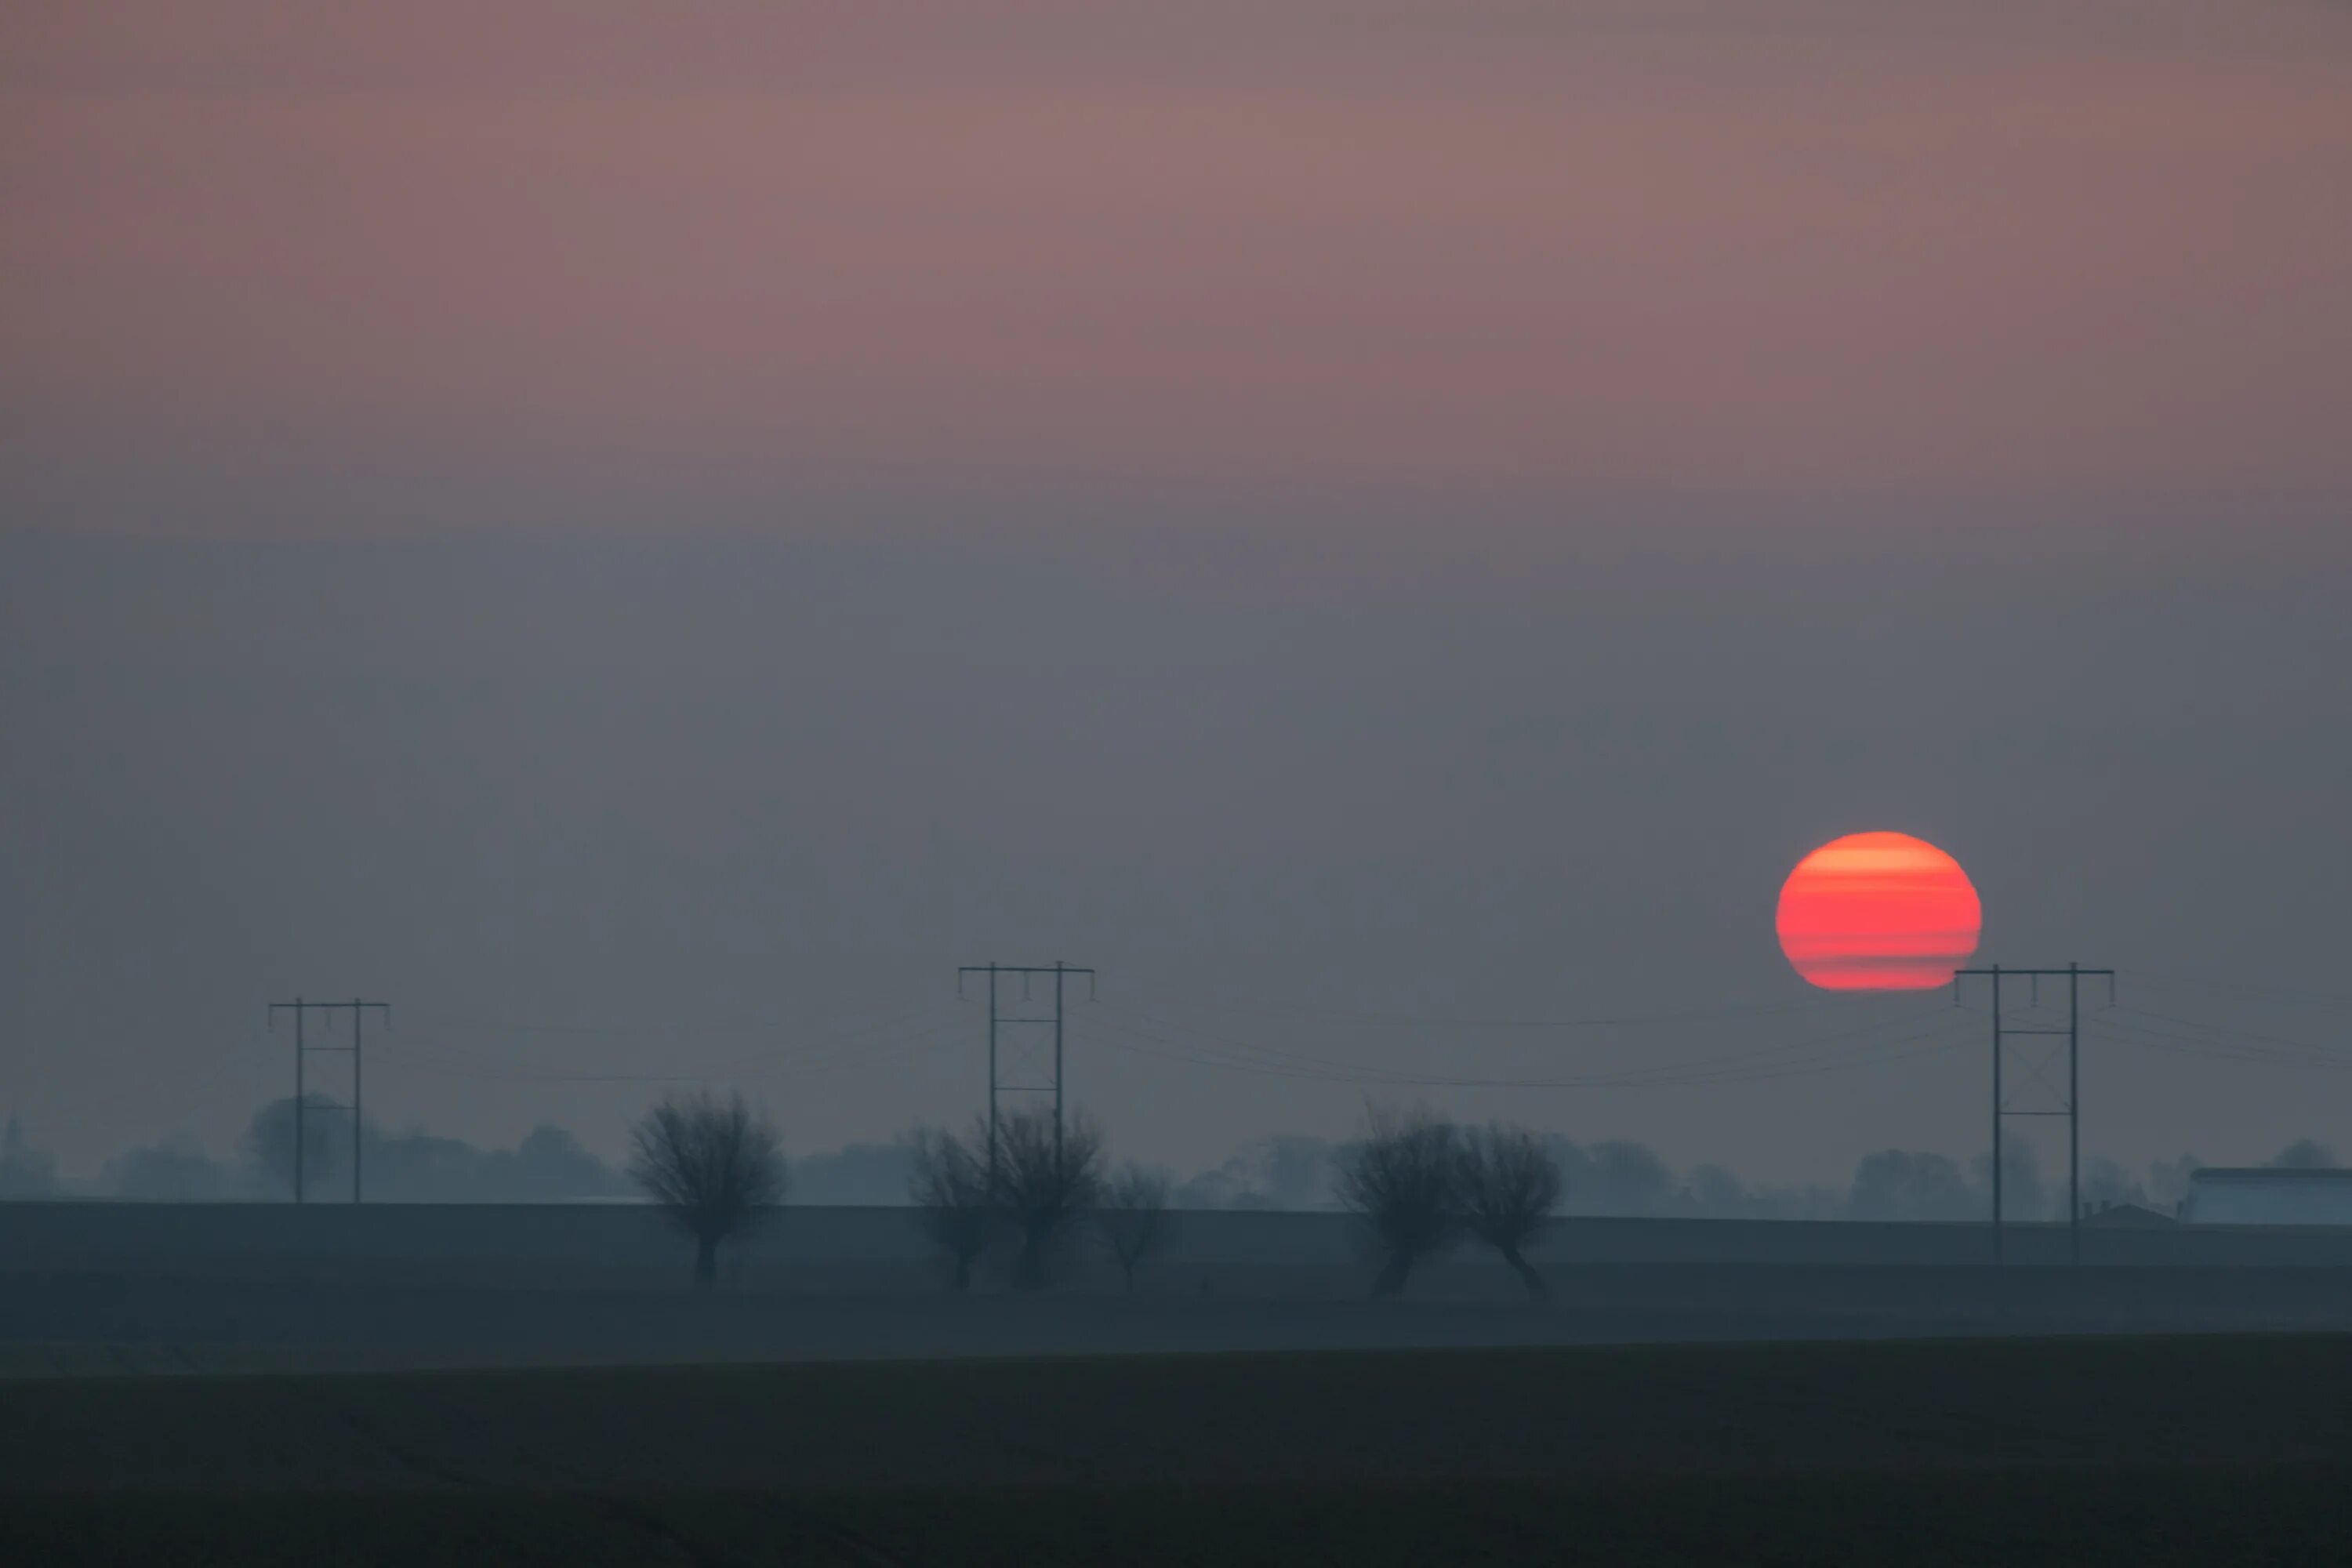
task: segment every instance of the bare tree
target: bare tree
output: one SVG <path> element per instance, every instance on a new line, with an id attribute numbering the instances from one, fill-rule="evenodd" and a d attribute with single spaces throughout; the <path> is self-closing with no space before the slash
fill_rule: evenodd
<path id="1" fill-rule="evenodd" d="M 1533 1300 L 1545 1300 L 1549 1292 L 1540 1275 L 1526 1261 L 1522 1251 L 1549 1221 L 1563 1194 L 1563 1179 L 1559 1167 L 1538 1135 L 1523 1128 L 1490 1122 L 1486 1127 L 1467 1129 L 1459 1136 L 1457 1200 L 1463 1223 L 1474 1237 L 1496 1250 L 1520 1279 Z"/>
<path id="2" fill-rule="evenodd" d="M 719 1102 L 706 1092 L 691 1099 L 667 1099 L 635 1125 L 629 1174 L 677 1226 L 697 1241 L 696 1286 L 706 1289 L 715 1282 L 717 1249 L 721 1241 L 757 1224 L 765 1209 L 780 1202 L 785 1190 L 785 1165 L 778 1132 L 767 1119 L 753 1112 L 738 1093 Z"/>
<path id="3" fill-rule="evenodd" d="M 976 1150 L 986 1142 L 986 1122 L 982 1118 L 971 1142 L 940 1130 L 926 1129 L 916 1134 L 909 1189 L 919 1229 L 949 1256 L 953 1267 L 952 1286 L 959 1292 L 969 1289 L 974 1265 L 985 1251 L 996 1221 L 984 1156 Z"/>
<path id="4" fill-rule="evenodd" d="M 54 1157 L 29 1145 L 17 1119 L 12 1114 L 0 1131 L 0 1199 L 54 1195 L 57 1187 Z"/>
<path id="5" fill-rule="evenodd" d="M 1135 1269 L 1166 1243 L 1174 1226 L 1168 1206 L 1170 1182 L 1165 1175 L 1129 1163 L 1104 1185 L 1096 1215 L 1107 1244 L 1121 1269 L 1128 1294 L 1133 1295 Z"/>
<path id="6" fill-rule="evenodd" d="M 1098 1133 L 1081 1117 L 1062 1127 L 1050 1110 L 1042 1108 L 1015 1114 L 1001 1122 L 989 1171 L 995 1204 L 1015 1227 L 1021 1242 L 1012 1272 L 1014 1285 L 1021 1289 L 1036 1289 L 1047 1282 L 1056 1253 L 1075 1219 L 1093 1206 L 1100 1185 L 1100 1141 Z"/>
<path id="7" fill-rule="evenodd" d="M 1408 1112 L 1376 1108 L 1369 1114 L 1366 1136 L 1339 1156 L 1337 1191 L 1342 1205 L 1360 1216 L 1383 1260 L 1371 1289 L 1375 1299 L 1400 1292 L 1417 1262 L 1451 1244 L 1458 1232 L 1459 1138 L 1454 1124 L 1425 1110 Z"/>
<path id="8" fill-rule="evenodd" d="M 258 1109 L 250 1119 L 242 1141 L 243 1151 L 258 1175 L 290 1194 L 296 1187 L 295 1157 L 298 1147 L 302 1151 L 302 1183 L 317 1193 L 329 1192 L 332 1176 L 349 1173 L 351 1153 L 349 1112 L 326 1095 L 311 1090 L 302 1097 L 300 1112 L 292 1096 L 273 1100 Z M 302 1135 L 298 1138 L 296 1129 L 298 1114 L 302 1121 Z"/>

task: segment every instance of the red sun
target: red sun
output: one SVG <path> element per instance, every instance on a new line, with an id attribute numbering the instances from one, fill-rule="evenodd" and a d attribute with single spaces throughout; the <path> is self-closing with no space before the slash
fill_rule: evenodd
<path id="1" fill-rule="evenodd" d="M 1870 832 L 1842 837 L 1811 852 L 1791 870 L 1780 892 L 1775 922 L 1782 950 L 1797 972 L 1816 987 L 1832 990 L 1915 990 L 1942 986 L 1976 950 L 1981 925 L 1980 900 L 1969 878 L 1952 856 L 1922 839 L 1895 832 Z"/>

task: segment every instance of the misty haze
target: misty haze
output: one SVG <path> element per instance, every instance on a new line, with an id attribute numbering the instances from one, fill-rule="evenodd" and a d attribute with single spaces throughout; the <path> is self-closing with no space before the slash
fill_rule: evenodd
<path id="1" fill-rule="evenodd" d="M 2340 1556 L 2351 1432 L 2352 1089 L 2352 10 L 2323 0 L 1958 3 L 998 0 L 895 6 L 511 0 L 379 8 L 23 0 L 0 26 L 0 1562 L 466 1563 L 2320 1562 Z"/>

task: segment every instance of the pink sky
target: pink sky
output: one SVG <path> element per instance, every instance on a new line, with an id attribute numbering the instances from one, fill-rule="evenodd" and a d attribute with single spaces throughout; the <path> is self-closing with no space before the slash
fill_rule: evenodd
<path id="1" fill-rule="evenodd" d="M 0 404 L 10 455 L 186 453 L 382 473 L 465 465 L 763 479 L 931 467 L 1274 481 L 1714 489 L 1788 495 L 2352 493 L 2352 10 L 2304 4 L 1948 5 L 505 5 L 427 0 L 366 12 L 285 5 L 11 5 L 0 35 Z"/>

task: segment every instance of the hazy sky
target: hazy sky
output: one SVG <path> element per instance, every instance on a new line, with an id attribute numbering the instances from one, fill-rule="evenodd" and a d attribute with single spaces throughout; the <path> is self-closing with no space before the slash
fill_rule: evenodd
<path id="1" fill-rule="evenodd" d="M 0 1104 L 81 1170 L 123 1142 L 184 1131 L 219 1149 L 288 1070 L 260 1005 L 296 992 L 389 996 L 397 1026 L 370 1063 L 373 1110 L 480 1139 L 558 1119 L 604 1150 L 657 1085 L 584 1079 L 672 1072 L 744 1086 L 810 1148 L 964 1114 L 977 1100 L 982 1016 L 953 1002 L 955 963 L 1066 959 L 1103 969 L 1103 999 L 1073 1029 L 1072 1090 L 1132 1153 L 1194 1164 L 1270 1131 L 1343 1131 L 1373 1092 L 1727 1161 L 1759 1176 L 1838 1179 L 1872 1147 L 1982 1145 L 1983 1049 L 1930 999 L 1813 1002 L 1773 948 L 1771 899 L 1798 857 L 1840 832 L 1893 827 L 1954 852 L 1984 894 L 1988 959 L 2122 967 L 2127 1005 L 2087 1062 L 2088 1147 L 2246 1160 L 2348 1120 L 2352 1076 L 2288 1064 L 2292 1041 L 2352 1054 L 2352 10 L 2336 4 L 1061 5 L 11 5 L 0 47 Z M 1755 1050 L 1789 1076 L 1676 1085 L 1419 1089 L 1360 1076 L 1589 1080 Z M 1613 1029 L 1460 1023 L 1636 1015 Z"/>

